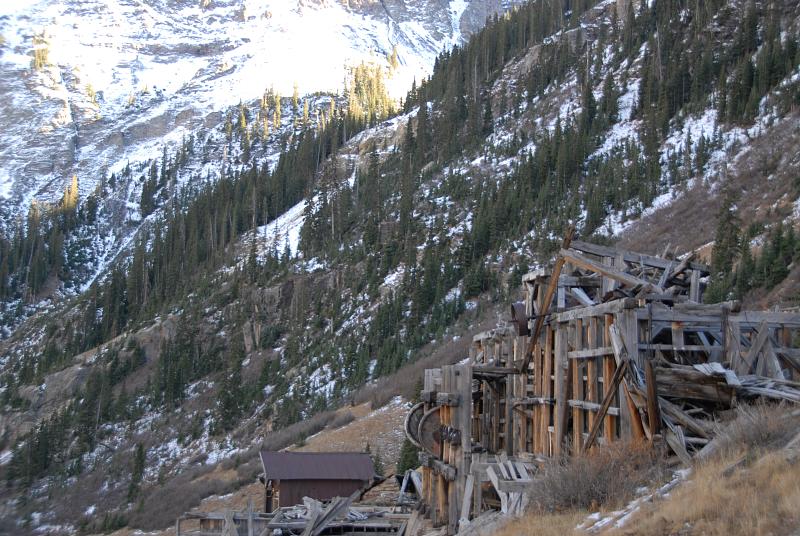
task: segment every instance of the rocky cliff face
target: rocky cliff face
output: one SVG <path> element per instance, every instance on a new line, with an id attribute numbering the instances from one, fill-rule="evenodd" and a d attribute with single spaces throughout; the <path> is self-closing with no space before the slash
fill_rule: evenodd
<path id="1" fill-rule="evenodd" d="M 0 104 L 0 228 L 7 228 L 15 218 L 25 213 L 32 200 L 57 200 L 73 174 L 78 174 L 82 196 L 92 192 L 101 179 L 129 164 L 159 156 L 162 146 L 176 145 L 183 137 L 220 124 L 220 109 L 261 96 L 269 87 L 288 97 L 297 86 L 300 95 L 317 91 L 341 92 L 346 67 L 366 60 L 389 66 L 386 59 L 396 49 L 398 62 L 389 82 L 394 97 L 403 96 L 413 81 L 429 73 L 437 53 L 461 42 L 491 15 L 520 1 L 408 0 L 354 1 L 196 0 L 135 2 L 130 0 L 78 1 L 43 0 L 0 7 L 0 33 L 4 41 L 0 58 L 0 90 L 5 97 Z M 37 50 L 43 60 L 37 69 L 32 63 Z"/>

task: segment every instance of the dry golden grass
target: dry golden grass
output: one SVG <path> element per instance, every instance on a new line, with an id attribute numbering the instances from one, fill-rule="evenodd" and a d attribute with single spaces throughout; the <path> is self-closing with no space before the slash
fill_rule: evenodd
<path id="1" fill-rule="evenodd" d="M 553 514 L 542 514 L 530 513 L 518 519 L 513 520 L 491 533 L 495 536 L 565 536 L 582 534 L 575 529 L 577 525 L 581 523 L 588 514 L 584 511 L 572 511 L 567 513 Z"/>
<path id="2" fill-rule="evenodd" d="M 691 535 L 759 536 L 796 534 L 800 523 L 800 462 L 789 463 L 784 452 L 777 451 L 768 454 L 748 467 L 742 467 L 731 471 L 726 471 L 738 458 L 732 456 L 718 459 L 696 468 L 690 481 L 678 487 L 667 499 L 653 503 L 639 511 L 623 528 L 611 533 L 624 536 L 645 535 L 670 535 L 674 534 Z"/>

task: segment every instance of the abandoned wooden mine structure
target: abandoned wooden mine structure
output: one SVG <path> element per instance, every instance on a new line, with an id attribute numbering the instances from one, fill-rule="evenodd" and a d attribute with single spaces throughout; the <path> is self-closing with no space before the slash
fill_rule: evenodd
<path id="1" fill-rule="evenodd" d="M 701 300 L 708 269 L 688 256 L 681 260 L 646 255 L 573 240 L 569 234 L 551 272 L 540 270 L 523 276 L 524 301 L 511 305 L 511 321 L 474 337 L 468 362 L 425 371 L 422 402 L 413 408 L 406 419 L 406 435 L 421 448 L 423 509 L 436 525 L 445 525 L 450 534 L 489 507 L 511 512 L 524 508 L 525 491 L 543 458 L 555 456 L 575 456 L 618 440 L 664 441 L 675 455 L 686 463 L 697 452 L 713 447 L 713 417 L 742 400 L 762 398 L 800 402 L 799 314 L 784 312 L 742 311 L 738 303 L 703 304 Z"/>

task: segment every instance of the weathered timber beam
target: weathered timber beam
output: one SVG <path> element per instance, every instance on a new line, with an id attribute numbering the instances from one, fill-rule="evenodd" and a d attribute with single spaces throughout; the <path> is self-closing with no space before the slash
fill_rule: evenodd
<path id="1" fill-rule="evenodd" d="M 700 313 L 690 313 L 682 312 L 674 308 L 670 308 L 654 302 L 649 309 L 640 307 L 637 311 L 637 315 L 640 320 L 651 320 L 655 322 L 682 322 L 691 323 L 696 330 L 702 325 L 720 327 L 722 320 L 722 314 Z M 773 327 L 786 327 L 794 329 L 800 328 L 800 315 L 782 312 L 764 312 L 746 311 L 729 315 L 729 321 L 738 323 L 742 329 L 757 328 L 762 321 L 766 321 Z"/>
<path id="2" fill-rule="evenodd" d="M 732 313 L 739 313 L 741 310 L 741 302 L 736 300 L 712 304 L 688 303 L 678 303 L 673 306 L 673 310 L 685 313 L 708 314 L 721 314 L 725 311 Z"/>
<path id="3" fill-rule="evenodd" d="M 517 406 L 544 405 L 553 405 L 555 401 L 551 398 L 541 397 L 527 397 L 525 398 L 513 399 L 512 405 Z"/>
<path id="4" fill-rule="evenodd" d="M 435 473 L 444 476 L 446 480 L 453 481 L 456 477 L 456 468 L 426 453 L 420 453 L 419 457 L 421 464 L 434 470 Z"/>
<path id="5" fill-rule="evenodd" d="M 638 345 L 640 350 L 680 351 L 683 352 L 705 352 L 710 353 L 714 350 L 721 350 L 722 346 L 692 345 L 656 344 L 641 343 Z"/>
<path id="6" fill-rule="evenodd" d="M 701 437 L 708 438 L 713 431 L 713 425 L 694 418 L 690 415 L 682 410 L 676 405 L 661 397 L 658 397 L 658 402 L 663 413 L 673 420 Z"/>
<path id="7" fill-rule="evenodd" d="M 600 288 L 602 285 L 600 278 L 596 276 L 571 276 L 562 274 L 559 279 L 559 285 L 563 287 L 579 287 Z"/>
<path id="8" fill-rule="evenodd" d="M 582 400 L 568 400 L 568 405 L 573 408 L 579 408 L 585 410 L 594 412 L 598 412 L 602 409 L 602 405 L 600 404 Z M 607 413 L 608 415 L 619 416 L 620 414 L 619 408 L 613 406 L 608 408 Z"/>
<path id="9" fill-rule="evenodd" d="M 520 373 L 516 368 L 508 367 L 491 366 L 475 365 L 473 368 L 473 375 L 480 374 L 502 375 L 515 374 Z"/>
<path id="10" fill-rule="evenodd" d="M 649 358 L 645 363 L 645 373 L 647 404 L 647 412 L 649 429 L 652 435 L 658 434 L 660 431 L 661 420 L 660 413 L 660 406 L 657 394 L 657 383 L 655 371 L 652 364 L 652 362 Z"/>
<path id="11" fill-rule="evenodd" d="M 681 260 L 677 267 L 672 270 L 669 275 L 668 280 L 669 280 L 681 274 L 685 271 L 690 268 L 692 262 L 691 262 L 695 255 L 695 252 L 691 252 L 685 256 L 683 260 Z M 705 272 L 706 274 L 709 273 L 708 267 L 703 270 L 699 270 Z"/>
<path id="12" fill-rule="evenodd" d="M 592 306 L 597 304 L 591 297 L 590 298 L 582 288 L 576 287 L 568 289 L 569 294 L 573 296 L 581 305 L 586 306 Z"/>
<path id="13" fill-rule="evenodd" d="M 532 480 L 512 480 L 498 479 L 496 489 L 508 493 L 524 493 L 530 490 Z"/>
<path id="14" fill-rule="evenodd" d="M 617 269 L 594 261 L 573 250 L 566 249 L 562 249 L 560 253 L 561 257 L 572 264 L 584 269 L 601 274 L 617 281 L 624 285 L 634 289 L 639 288 L 646 289 L 647 292 L 664 293 L 664 289 L 650 282 Z"/>
<path id="15" fill-rule="evenodd" d="M 499 478 L 497 474 L 492 466 L 488 466 L 486 469 L 486 473 L 489 479 L 496 491 L 501 500 L 501 510 L 503 513 L 507 512 L 508 506 L 508 493 L 500 489 Z"/>
<path id="16" fill-rule="evenodd" d="M 553 315 L 555 321 L 560 322 L 566 322 L 582 318 L 601 316 L 605 314 L 611 314 L 623 311 L 623 310 L 636 308 L 637 301 L 633 298 L 623 298 L 592 306 L 577 308 L 562 312 Z"/>
<path id="17" fill-rule="evenodd" d="M 745 353 L 743 352 L 741 356 L 745 361 L 750 369 L 757 364 L 756 360 L 767 342 L 769 337 L 769 326 L 766 321 L 762 321 L 758 328 L 758 333 L 749 350 Z M 757 368 L 757 374 L 763 375 L 761 369 Z"/>
<path id="18" fill-rule="evenodd" d="M 436 394 L 436 404 L 457 407 L 460 403 L 460 395 L 457 393 L 446 393 L 440 392 Z"/>
<path id="19" fill-rule="evenodd" d="M 573 248 L 582 252 L 604 257 L 616 258 L 621 255 L 626 262 L 634 262 L 655 268 L 666 269 L 674 262 L 664 258 L 643 254 L 633 252 L 622 249 L 598 245 L 578 240 L 573 241 Z M 708 272 L 708 267 L 702 264 L 689 261 L 688 266 L 692 269 Z"/>
<path id="20" fill-rule="evenodd" d="M 613 355 L 613 347 L 602 347 L 598 348 L 581 350 L 576 350 L 568 352 L 568 358 L 573 359 L 579 359 L 592 358 L 604 356 L 608 356 Z"/>

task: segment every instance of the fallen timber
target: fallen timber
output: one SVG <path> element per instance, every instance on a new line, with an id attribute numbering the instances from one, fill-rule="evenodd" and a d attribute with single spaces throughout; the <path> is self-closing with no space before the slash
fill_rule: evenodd
<path id="1" fill-rule="evenodd" d="M 762 399 L 791 404 L 800 402 L 800 314 L 769 311 L 743 311 L 738 301 L 704 305 L 701 298 L 710 271 L 690 254 L 681 259 L 657 257 L 573 240 L 569 231 L 551 273 L 540 269 L 521 278 L 525 300 L 511 305 L 511 320 L 474 336 L 467 362 L 425 371 L 421 403 L 414 407 L 405 424 L 406 435 L 421 448 L 422 480 L 421 512 L 452 535 L 490 509 L 512 514 L 526 507 L 526 491 L 542 462 L 551 457 L 578 456 L 616 441 L 636 440 L 663 444 L 684 464 L 714 448 L 715 422 L 740 402 Z"/>
<path id="2" fill-rule="evenodd" d="M 176 526 L 176 536 L 285 536 L 294 535 L 309 536 L 332 535 L 383 535 L 388 534 L 401 535 L 405 533 L 405 528 L 412 516 L 393 507 L 363 506 L 351 506 L 352 498 L 336 497 L 326 504 L 306 497 L 304 505 L 280 508 L 270 513 L 254 512 L 251 507 L 244 511 L 227 510 L 222 512 L 189 512 L 177 519 Z"/>

